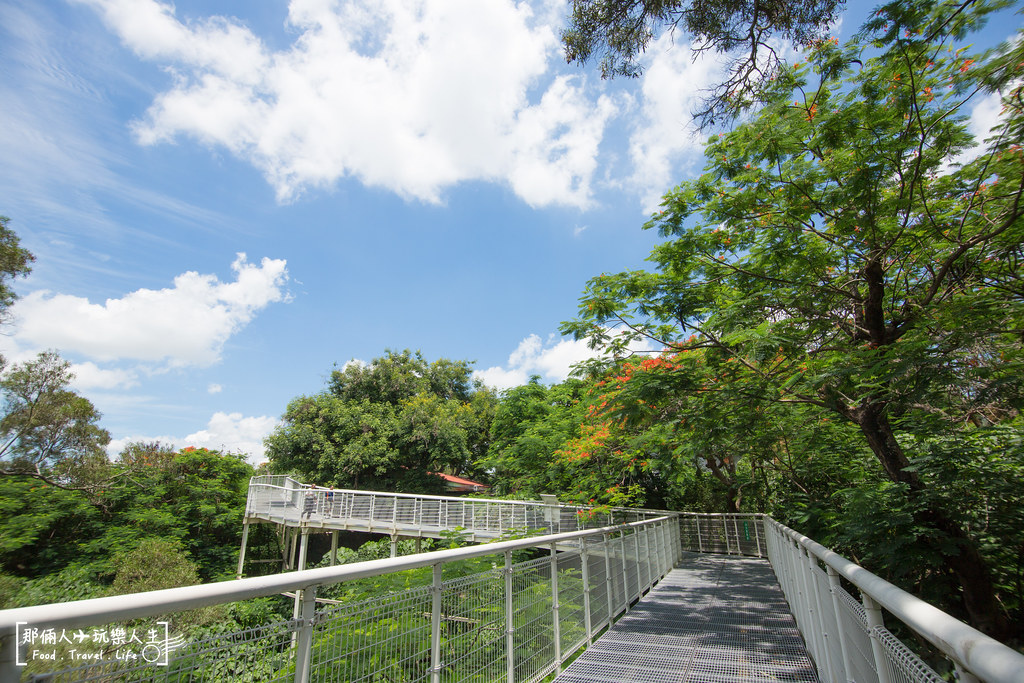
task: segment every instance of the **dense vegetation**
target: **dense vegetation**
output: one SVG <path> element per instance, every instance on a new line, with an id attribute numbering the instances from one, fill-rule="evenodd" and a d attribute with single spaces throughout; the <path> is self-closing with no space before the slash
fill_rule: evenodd
<path id="1" fill-rule="evenodd" d="M 845 46 L 823 36 L 807 46 L 800 64 L 774 63 L 769 79 L 748 81 L 740 100 L 716 111 L 746 112 L 746 119 L 708 141 L 704 174 L 673 189 L 647 225 L 665 239 L 651 254 L 652 270 L 600 275 L 589 282 L 576 317 L 562 328 L 606 353 L 563 383 L 545 387 L 537 378 L 498 395 L 472 380 L 472 363 L 391 351 L 367 364 L 335 368 L 323 393 L 293 400 L 268 443 L 269 469 L 321 485 L 424 492 L 443 491 L 438 472 L 486 480 L 495 495 L 522 498 L 553 492 L 565 501 L 720 512 L 765 511 L 1004 641 L 1019 641 L 1024 627 L 1024 234 L 1024 106 L 1020 97 L 1024 40 L 981 55 L 970 51 L 964 41 L 1000 3 L 915 2 L 886 5 Z M 3 373 L 5 445 L 0 465 L 0 607 L 225 577 L 232 573 L 250 468 L 240 456 L 136 443 L 114 464 L 97 457 L 107 439 L 89 402 L 68 390 L 67 365 L 49 355 Z M 971 137 L 965 114 L 989 91 L 1002 94 L 1002 123 L 985 142 Z M 26 273 L 29 261 L 3 222 L 0 249 L 14 249 L 0 280 L 0 305 L 12 301 L 5 279 Z M 807 33 L 837 5 L 814 2 L 819 15 L 789 28 Z M 635 340 L 655 341 L 659 351 L 639 357 L 628 350 Z M 639 38 L 615 59 L 631 58 L 647 43 Z M 274 557 L 276 540 L 256 539 Z"/>

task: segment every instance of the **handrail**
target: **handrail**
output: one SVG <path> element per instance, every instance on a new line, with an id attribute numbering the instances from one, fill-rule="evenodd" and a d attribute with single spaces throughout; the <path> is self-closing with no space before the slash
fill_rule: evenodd
<path id="1" fill-rule="evenodd" d="M 509 551 L 563 543 L 668 521 L 669 517 L 665 517 L 600 528 L 482 544 L 459 548 L 421 553 L 399 557 L 220 582 L 46 605 L 0 610 L 0 638 L 14 633 L 17 624 L 26 622 L 37 625 L 89 626 L 123 620 L 149 617 L 165 613 L 195 609 L 223 603 L 273 595 L 289 590 L 301 590 L 449 562 L 497 554 Z"/>
<path id="2" fill-rule="evenodd" d="M 982 680 L 1004 683 L 1024 683 L 1024 655 L 1003 644 L 872 573 L 813 540 L 766 516 L 764 520 L 782 534 L 839 574 L 948 657 Z"/>
<path id="3" fill-rule="evenodd" d="M 686 547 L 692 550 L 761 555 L 764 547 L 816 664 L 822 681 L 891 681 L 889 668 L 917 658 L 884 627 L 881 607 L 954 662 L 963 683 L 980 679 L 994 683 L 1024 683 L 1024 656 L 768 516 L 759 514 L 665 513 L 655 518 L 606 526 L 373 561 L 143 593 L 0 611 L 0 681 L 11 673 L 11 644 L 17 625 L 83 627 L 146 617 L 299 590 L 292 628 L 297 636 L 295 674 L 295 681 L 307 681 L 317 588 L 322 586 L 429 566 L 434 567 L 434 606 L 420 616 L 431 616 L 434 632 L 441 617 L 441 566 L 450 561 L 505 554 L 504 591 L 506 651 L 512 653 L 515 646 L 511 551 L 539 547 L 551 548 L 551 577 L 558 576 L 556 550 L 571 549 L 557 556 L 578 557 L 585 615 L 576 615 L 584 622 L 587 641 L 613 619 L 613 609 L 621 611 L 665 574 Z M 558 622 L 559 587 L 554 577 L 550 582 L 554 619 Z M 860 602 L 842 586 L 841 578 L 861 591 Z M 441 680 L 437 661 L 431 668 L 431 681 Z M 523 563 L 536 568 L 550 560 L 541 558 Z M 561 662 L 572 653 L 556 651 L 553 662 Z M 913 680 L 936 680 L 931 673 L 917 675 Z M 531 682 L 552 669 L 529 673 Z M 691 534 L 688 547 L 682 538 L 684 529 Z M 431 647 L 435 657 L 440 646 L 436 641 Z M 627 572 L 626 560 L 637 564 Z M 920 661 L 917 672 L 927 669 Z"/>
<path id="4" fill-rule="evenodd" d="M 458 647 L 463 655 L 488 652 L 499 657 L 517 683 L 534 683 L 554 671 L 670 571 L 679 557 L 678 530 L 671 515 L 649 520 L 360 563 L 142 593 L 0 611 L 0 681 L 19 680 L 18 647 L 30 641 L 17 642 L 18 626 L 37 632 L 99 626 L 293 591 L 297 592 L 293 619 L 224 635 L 221 641 L 202 640 L 174 645 L 183 649 L 167 662 L 178 676 L 212 663 L 209 655 L 231 657 L 236 651 L 247 666 L 245 643 L 251 638 L 260 640 L 261 662 L 280 679 L 282 674 L 298 683 L 307 683 L 329 669 L 342 678 L 351 666 L 375 668 L 378 664 L 363 646 L 340 651 L 315 645 L 348 627 L 363 635 L 381 623 L 414 625 L 411 630 L 390 631 L 385 643 L 374 643 L 374 652 L 381 648 L 439 683 L 447 666 L 458 666 L 459 656 L 446 665 L 444 658 L 449 648 Z M 428 566 L 432 568 L 431 585 L 318 610 L 316 604 L 319 587 Z M 111 677 L 145 670 L 153 661 L 132 663 L 119 655 L 113 660 L 45 674 Z M 448 562 L 503 554 L 505 567 L 443 580 L 442 568 Z M 453 622 L 482 624 L 489 637 L 442 644 L 442 631 Z M 513 563 L 512 551 L 540 547 L 549 555 Z M 522 651 L 542 633 L 553 647 Z M 459 617 L 462 610 L 489 609 L 491 613 Z M 428 628 L 429 646 L 423 647 L 423 629 Z M 465 600 L 466 591 L 474 591 L 475 600 Z"/>
<path id="5" fill-rule="evenodd" d="M 417 494 L 361 489 L 348 489 L 324 487 L 303 483 L 285 475 L 255 475 L 250 480 L 249 487 L 258 486 L 289 491 L 329 491 L 335 493 L 362 494 L 371 494 L 375 496 L 408 499 L 423 499 L 445 501 L 458 501 L 468 503 L 492 503 L 543 508 L 557 507 L 562 509 L 583 510 L 594 510 L 598 506 L 578 505 L 561 501 L 556 506 L 542 501 L 459 496 L 447 496 L 432 494 Z M 640 513 L 652 515 L 674 514 L 670 511 L 644 508 L 608 507 L 601 506 L 602 509 L 618 512 Z M 299 486 L 294 488 L 257 481 L 264 478 L 278 478 L 282 476 Z"/>

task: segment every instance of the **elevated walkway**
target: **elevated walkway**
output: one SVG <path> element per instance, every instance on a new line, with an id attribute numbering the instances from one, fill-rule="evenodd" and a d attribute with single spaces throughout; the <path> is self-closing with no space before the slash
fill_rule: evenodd
<path id="1" fill-rule="evenodd" d="M 684 553 L 681 562 L 653 589 L 555 679 L 555 683 L 760 683 L 769 681 L 814 682 L 819 681 L 795 621 L 769 563 L 762 559 Z"/>
<path id="2" fill-rule="evenodd" d="M 769 517 L 761 515 L 703 515 L 643 510 L 600 511 L 550 504 L 316 489 L 282 477 L 254 479 L 244 524 L 273 521 L 302 539 L 302 553 L 313 531 L 349 529 L 419 536 L 466 530 L 478 541 L 525 529 L 542 535 L 338 566 L 297 571 L 159 591 L 0 611 L 0 681 L 161 680 L 230 680 L 244 674 L 248 680 L 455 683 L 541 683 L 554 675 L 562 683 L 817 681 L 873 683 L 940 683 L 945 679 L 928 666 L 945 656 L 961 682 L 1024 683 L 1024 657 Z M 296 594 L 293 618 L 191 640 L 172 630 L 174 613 L 286 593 Z M 131 658 L 133 643 L 74 643 L 58 658 L 59 638 L 113 634 L 141 618 L 149 626 L 164 625 L 162 640 L 148 642 Z M 389 576 L 404 590 L 357 592 L 359 599 L 318 601 L 318 592 L 329 586 Z M 931 646 L 927 664 L 916 652 Z"/>
<path id="3" fill-rule="evenodd" d="M 246 522 L 270 522 L 293 528 L 323 530 L 345 530 L 414 538 L 441 538 L 453 532 L 460 532 L 473 542 L 497 539 L 510 532 L 541 533 L 553 534 L 625 523 L 658 517 L 664 512 L 624 508 L 600 509 L 560 504 L 552 496 L 549 502 L 456 497 L 323 488 L 301 483 L 288 476 L 254 476 L 250 484 L 246 510 Z"/>

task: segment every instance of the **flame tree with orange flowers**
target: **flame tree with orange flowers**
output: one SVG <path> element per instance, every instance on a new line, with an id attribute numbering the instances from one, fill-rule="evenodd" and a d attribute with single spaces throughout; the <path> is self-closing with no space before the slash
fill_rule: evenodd
<path id="1" fill-rule="evenodd" d="M 706 363 L 659 374 L 632 397 L 660 405 L 714 380 L 722 415 L 753 407 L 843 421 L 874 457 L 879 473 L 904 502 L 922 564 L 936 581 L 951 580 L 962 613 L 978 628 L 1001 639 L 1020 632 L 1020 558 L 1006 579 L 995 557 L 1019 555 L 1021 531 L 989 542 L 971 501 L 1001 509 L 1019 498 L 1024 471 L 1020 409 L 1024 402 L 1022 339 L 1024 335 L 1024 153 L 1024 107 L 1021 90 L 1024 42 L 1018 39 L 986 54 L 974 54 L 961 41 L 1006 3 L 914 2 L 883 5 L 852 42 L 823 39 L 806 52 L 805 61 L 780 70 L 758 97 L 751 119 L 707 142 L 705 174 L 672 190 L 647 226 L 667 238 L 650 255 L 656 270 L 604 275 L 590 280 L 577 318 L 562 329 L 620 354 L 638 336 L 656 340 L 676 356 L 687 350 Z M 976 102 L 991 94 L 1001 100 L 1000 122 L 985 141 L 973 139 L 966 117 Z M 964 486 L 965 477 L 974 477 L 978 487 Z"/>

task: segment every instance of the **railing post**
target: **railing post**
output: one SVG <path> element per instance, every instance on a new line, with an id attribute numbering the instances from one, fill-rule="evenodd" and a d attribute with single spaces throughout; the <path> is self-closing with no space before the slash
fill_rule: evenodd
<path id="1" fill-rule="evenodd" d="M 743 554 L 740 535 L 738 529 L 738 516 L 734 515 L 732 518 L 733 524 L 733 529 L 736 540 L 737 546 L 737 553 L 739 556 L 743 556 Z"/>
<path id="2" fill-rule="evenodd" d="M 673 568 L 674 564 L 675 542 L 672 533 L 672 526 L 675 520 L 670 519 L 663 524 L 663 530 L 665 541 L 665 560 L 664 571 L 666 574 Z"/>
<path id="3" fill-rule="evenodd" d="M 883 646 L 876 632 L 876 628 L 884 628 L 884 621 L 880 607 L 876 601 L 861 590 L 862 602 L 865 610 L 873 655 L 879 683 L 890 683 L 888 660 Z"/>
<path id="4" fill-rule="evenodd" d="M 661 578 L 662 553 L 661 548 L 661 523 L 657 523 L 651 527 L 651 539 L 653 542 L 653 553 L 649 552 L 649 557 L 652 558 L 650 563 L 651 583 L 652 588 L 655 583 Z"/>
<path id="5" fill-rule="evenodd" d="M 307 558 L 309 529 L 305 527 L 301 529 L 301 539 L 298 562 L 297 571 L 301 571 L 305 569 L 305 563 Z M 304 590 L 296 590 L 293 614 L 293 618 L 300 618 L 302 611 L 302 606 L 304 603 Z"/>
<path id="6" fill-rule="evenodd" d="M 621 562 L 623 585 L 623 597 L 624 603 L 623 608 L 623 612 L 628 612 L 631 598 L 628 580 L 627 558 L 626 547 L 625 532 L 621 531 L 619 538 L 619 543 L 622 557 Z"/>
<path id="7" fill-rule="evenodd" d="M 21 681 L 22 668 L 17 664 L 18 660 L 18 651 L 19 645 L 17 637 L 17 628 L 15 631 L 4 635 L 0 635 L 0 681 Z"/>
<path id="8" fill-rule="evenodd" d="M 440 683 L 440 677 L 442 665 L 441 660 L 441 622 L 442 600 L 442 564 L 438 563 L 432 566 L 432 600 L 431 623 L 431 683 Z"/>
<path id="9" fill-rule="evenodd" d="M 981 683 L 980 679 L 979 679 L 970 672 L 965 669 L 959 662 L 953 661 L 956 674 L 956 678 L 959 683 Z"/>
<path id="10" fill-rule="evenodd" d="M 243 530 L 239 558 L 237 567 L 236 578 L 240 579 L 242 576 L 246 550 L 249 530 L 249 523 L 247 519 L 243 521 Z"/>
<path id="11" fill-rule="evenodd" d="M 512 556 L 510 550 L 506 550 L 504 554 L 505 619 L 506 641 L 507 676 L 506 683 L 515 683 L 515 672 L 514 613 Z"/>
<path id="12" fill-rule="evenodd" d="M 698 546 L 699 552 L 704 553 L 703 543 L 700 526 L 700 519 L 699 515 L 695 515 L 694 520 L 695 518 L 696 525 L 698 542 Z"/>
<path id="13" fill-rule="evenodd" d="M 820 646 L 820 631 L 817 627 L 817 621 L 809 579 L 809 571 L 806 558 L 807 554 L 806 550 L 803 546 L 798 544 L 797 549 L 797 560 L 795 568 L 799 573 L 801 582 L 803 595 L 802 604 L 804 623 L 807 629 L 804 635 L 810 637 L 813 654 L 816 660 L 821 661 L 822 654 Z"/>
<path id="14" fill-rule="evenodd" d="M 656 525 L 649 525 L 645 527 L 645 542 L 648 590 L 650 590 L 656 581 L 655 562 L 658 550 L 657 545 L 657 529 Z"/>
<path id="15" fill-rule="evenodd" d="M 763 523 L 763 515 L 754 518 L 755 537 L 757 545 L 758 553 L 758 557 L 761 558 L 764 556 L 762 552 L 760 529 Z"/>
<path id="16" fill-rule="evenodd" d="M 592 645 L 593 639 L 592 614 L 589 564 L 589 555 L 587 551 L 587 538 L 580 539 L 581 551 L 581 572 L 583 584 L 584 614 L 584 619 L 588 645 Z"/>
<path id="17" fill-rule="evenodd" d="M 556 544 L 551 542 L 550 547 L 550 564 L 552 596 L 553 634 L 554 650 L 556 666 L 556 670 L 560 671 L 562 658 L 561 656 L 559 600 L 558 571 L 558 562 Z"/>
<path id="18" fill-rule="evenodd" d="M 837 629 L 837 634 L 840 646 L 843 667 L 842 676 L 842 680 L 846 681 L 850 680 L 852 670 L 846 641 L 845 632 L 842 626 L 842 613 L 843 608 L 838 593 L 841 588 L 840 576 L 836 570 L 830 566 L 826 567 L 830 586 L 830 590 Z"/>
<path id="19" fill-rule="evenodd" d="M 825 616 L 818 584 L 815 575 L 817 560 L 811 553 L 807 551 L 807 574 L 808 582 L 813 592 L 813 602 L 817 615 L 817 623 L 819 635 L 818 640 L 821 646 L 824 657 L 825 670 L 831 675 L 832 667 L 832 654 L 829 640 L 830 634 L 826 627 Z"/>
<path id="20" fill-rule="evenodd" d="M 669 567 L 671 551 L 670 547 L 671 541 L 668 528 L 669 522 L 666 521 L 659 524 L 659 535 L 661 551 L 662 555 L 660 559 L 661 565 L 659 568 L 659 578 L 663 578 L 665 574 L 669 571 Z"/>
<path id="21" fill-rule="evenodd" d="M 642 596 L 643 590 L 641 585 L 642 579 L 640 545 L 639 543 L 640 531 L 638 527 L 633 535 L 634 543 L 634 553 L 637 581 L 637 591 L 636 596 L 638 600 Z"/>
<path id="22" fill-rule="evenodd" d="M 313 629 L 315 613 L 317 586 L 311 586 L 301 591 L 301 603 L 298 616 L 301 620 L 297 634 L 295 656 L 295 683 L 307 683 L 310 679 L 310 668 L 313 637 Z"/>
<path id="23" fill-rule="evenodd" d="M 607 617 L 609 628 L 613 621 L 613 613 L 615 612 L 614 597 L 614 586 L 611 571 L 609 534 L 606 532 L 602 534 L 603 540 L 605 569 L 606 587 Z"/>

